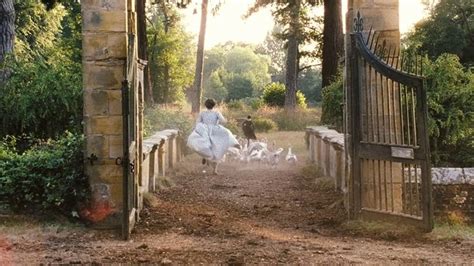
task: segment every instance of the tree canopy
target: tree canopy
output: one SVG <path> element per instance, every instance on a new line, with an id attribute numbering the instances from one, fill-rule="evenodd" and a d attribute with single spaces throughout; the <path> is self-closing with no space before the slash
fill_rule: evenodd
<path id="1" fill-rule="evenodd" d="M 404 40 L 405 44 L 421 53 L 426 53 L 431 59 L 435 59 L 443 53 L 447 53 L 456 54 L 464 65 L 474 65 L 474 0 L 440 0 L 438 3 L 431 7 L 430 16 L 415 25 L 414 29 Z"/>

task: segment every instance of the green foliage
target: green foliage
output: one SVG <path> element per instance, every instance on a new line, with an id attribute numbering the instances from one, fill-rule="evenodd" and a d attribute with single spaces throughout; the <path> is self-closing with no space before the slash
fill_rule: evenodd
<path id="1" fill-rule="evenodd" d="M 217 46 L 206 52 L 206 59 L 204 62 L 204 73 L 203 77 L 204 91 L 204 96 L 227 101 L 240 99 L 250 97 L 258 97 L 261 95 L 264 85 L 270 81 L 270 76 L 268 72 L 269 61 L 267 56 L 255 53 L 254 48 L 247 45 L 228 43 L 220 46 Z"/>
<path id="2" fill-rule="evenodd" d="M 245 103 L 241 100 L 231 100 L 226 104 L 227 108 L 231 109 L 240 110 L 244 110 L 245 106 Z"/>
<path id="3" fill-rule="evenodd" d="M 252 97 L 248 97 L 250 98 L 244 98 L 240 100 L 246 104 L 246 105 L 250 107 L 254 110 L 257 110 L 263 107 L 264 107 L 265 104 L 262 98 Z"/>
<path id="4" fill-rule="evenodd" d="M 424 73 L 428 79 L 427 87 L 429 114 L 429 125 L 432 159 L 434 165 L 448 165 L 452 164 L 466 167 L 474 165 L 474 73 L 470 70 L 465 70 L 456 55 L 443 54 L 436 61 L 432 62 L 426 59 Z"/>
<path id="5" fill-rule="evenodd" d="M 228 92 L 227 100 L 236 100 L 252 96 L 253 88 L 253 86 L 251 78 L 247 75 L 243 75 L 235 74 L 231 73 L 231 74 L 226 75 L 224 79 L 224 84 L 225 82 Z"/>
<path id="6" fill-rule="evenodd" d="M 30 59 L 34 59 L 38 56 L 42 56 L 45 52 L 57 45 L 61 29 L 61 22 L 66 13 L 65 9 L 61 4 L 48 11 L 45 5 L 37 0 L 26 0 L 24 1 L 15 1 L 14 6 L 16 13 L 16 19 L 15 24 L 16 28 L 15 51 L 15 55 L 21 58 Z"/>
<path id="7" fill-rule="evenodd" d="M 212 98 L 216 100 L 217 102 L 221 102 L 225 101 L 228 97 L 228 90 L 224 85 L 219 75 L 218 71 L 214 71 L 216 72 L 212 72 L 211 76 L 209 78 L 209 83 L 208 87 L 204 90 L 204 97 L 207 98 Z"/>
<path id="8" fill-rule="evenodd" d="M 415 48 L 418 52 L 425 53 L 433 60 L 444 53 L 449 53 L 458 55 L 464 65 L 474 65 L 474 15 L 473 0 L 440 0 L 432 9 L 429 17 L 416 24 L 414 31 L 405 39 L 405 43 L 411 48 Z"/>
<path id="9" fill-rule="evenodd" d="M 319 125 L 319 114 L 317 109 L 301 108 L 297 108 L 296 111 L 289 112 L 285 110 L 281 109 L 274 113 L 270 116 L 273 121 L 277 124 L 279 130 L 286 131 L 300 131 L 304 130 L 308 126 L 315 125 Z"/>
<path id="10" fill-rule="evenodd" d="M 24 133 L 33 134 L 37 137 L 43 138 L 56 137 L 66 130 L 80 130 L 82 118 L 82 78 L 80 65 L 73 62 L 68 58 L 58 53 L 49 54 L 49 59 L 38 58 L 34 60 L 19 60 L 9 63 L 13 73 L 10 78 L 0 90 L 0 113 L 2 113 L 2 125 L 0 129 L 0 135 L 12 134 L 17 135 Z"/>
<path id="11" fill-rule="evenodd" d="M 0 198 L 6 200 L 10 208 L 17 211 L 32 210 L 49 210 L 69 213 L 76 208 L 78 202 L 85 202 L 89 197 L 88 180 L 83 173 L 83 136 L 66 132 L 66 134 L 56 141 L 50 140 L 34 146 L 22 153 L 16 152 L 15 147 L 15 137 L 0 142 Z"/>
<path id="12" fill-rule="evenodd" d="M 284 85 L 280 83 L 271 83 L 266 86 L 265 86 L 262 98 L 266 105 L 273 106 L 283 107 L 285 102 L 285 94 L 286 90 Z M 304 94 L 301 91 L 297 91 L 296 96 L 297 105 L 300 107 L 305 108 L 306 106 L 305 100 L 306 101 Z"/>
<path id="13" fill-rule="evenodd" d="M 169 5 L 166 6 L 166 17 L 163 9 L 153 4 L 149 11 L 149 21 L 147 31 L 148 45 L 147 49 L 149 66 L 155 103 L 168 103 L 183 102 L 185 99 L 185 90 L 192 84 L 194 75 L 195 59 L 194 53 L 195 47 L 192 40 L 192 36 L 186 32 L 177 11 Z"/>
<path id="14" fill-rule="evenodd" d="M 342 105 L 344 101 L 344 96 L 342 75 L 340 73 L 333 82 L 327 87 L 323 88 L 322 97 L 323 102 L 322 106 L 322 110 L 321 123 L 324 124 L 329 125 L 335 128 L 342 133 L 343 119 L 343 109 Z"/>
<path id="15" fill-rule="evenodd" d="M 266 132 L 279 129 L 277 125 L 273 120 L 265 118 L 257 118 L 253 120 L 253 121 L 256 132 Z"/>
<path id="16" fill-rule="evenodd" d="M 9 134 L 18 135 L 27 133 L 40 138 L 57 137 L 67 130 L 75 131 L 81 129 L 82 111 L 82 77 L 80 47 L 80 11 L 78 3 L 69 3 L 65 5 L 57 5 L 49 11 L 37 0 L 15 1 L 15 7 L 17 14 L 16 28 L 15 57 L 8 58 L 4 63 L 11 71 L 11 75 L 7 82 L 0 87 L 0 111 L 2 115 L 0 119 L 0 136 Z"/>
<path id="17" fill-rule="evenodd" d="M 192 116 L 186 113 L 180 108 L 168 108 L 161 106 L 156 106 L 152 108 L 146 108 L 144 116 L 144 135 L 147 136 L 151 135 L 156 132 L 167 129 L 178 129 L 182 132 L 184 136 L 188 136 L 191 132 L 194 126 L 195 122 Z"/>
<path id="18" fill-rule="evenodd" d="M 321 71 L 310 68 L 303 71 L 299 73 L 298 83 L 298 87 L 305 97 L 308 103 L 314 104 L 318 103 L 322 101 L 322 93 L 321 84 L 322 82 Z"/>

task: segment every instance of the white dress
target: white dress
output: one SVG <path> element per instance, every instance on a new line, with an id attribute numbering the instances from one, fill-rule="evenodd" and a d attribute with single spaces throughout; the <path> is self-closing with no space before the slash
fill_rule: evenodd
<path id="1" fill-rule="evenodd" d="M 228 129 L 221 125 L 227 122 L 220 112 L 211 110 L 207 110 L 200 113 L 197 120 L 195 128 L 189 136 L 187 142 L 187 146 L 205 158 L 211 161 L 221 161 L 229 147 L 239 144 L 235 137 Z"/>

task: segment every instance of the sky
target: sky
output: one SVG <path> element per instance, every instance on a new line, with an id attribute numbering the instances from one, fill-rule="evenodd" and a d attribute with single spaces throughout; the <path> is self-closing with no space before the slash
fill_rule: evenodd
<path id="1" fill-rule="evenodd" d="M 262 10 L 247 19 L 242 19 L 242 15 L 245 14 L 249 7 L 255 0 L 226 0 L 224 5 L 220 9 L 218 14 L 214 16 L 209 12 L 206 35 L 205 48 L 211 48 L 220 43 L 224 43 L 228 41 L 251 43 L 257 44 L 263 42 L 267 33 L 273 28 L 273 19 L 269 9 Z M 408 31 L 418 21 L 427 15 L 423 5 L 421 4 L 421 0 L 400 0 L 400 30 L 402 34 Z M 198 0 L 193 0 L 191 7 L 183 10 L 185 27 L 190 32 L 197 36 L 199 31 L 200 15 L 200 5 Z M 342 0 L 343 8 L 343 14 L 345 14 L 347 7 L 347 0 Z M 211 6 L 220 0 L 209 0 Z M 194 9 L 198 10 L 198 14 L 193 14 Z"/>

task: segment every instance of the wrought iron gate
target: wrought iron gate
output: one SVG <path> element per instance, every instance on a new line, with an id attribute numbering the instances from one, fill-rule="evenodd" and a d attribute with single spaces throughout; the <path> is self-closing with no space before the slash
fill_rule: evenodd
<path id="1" fill-rule="evenodd" d="M 395 49 L 387 49 L 384 44 L 380 44 L 376 33 L 369 32 L 365 39 L 362 32 L 351 33 L 351 46 L 348 73 L 348 95 L 350 147 L 349 152 L 351 160 L 351 213 L 356 217 L 363 217 L 387 219 L 412 223 L 427 230 L 433 228 L 429 147 L 427 129 L 427 111 L 426 92 L 423 86 L 425 80 L 417 74 L 422 66 L 419 61 L 401 58 Z M 403 70 L 407 67 L 412 68 L 416 74 L 410 74 Z"/>

